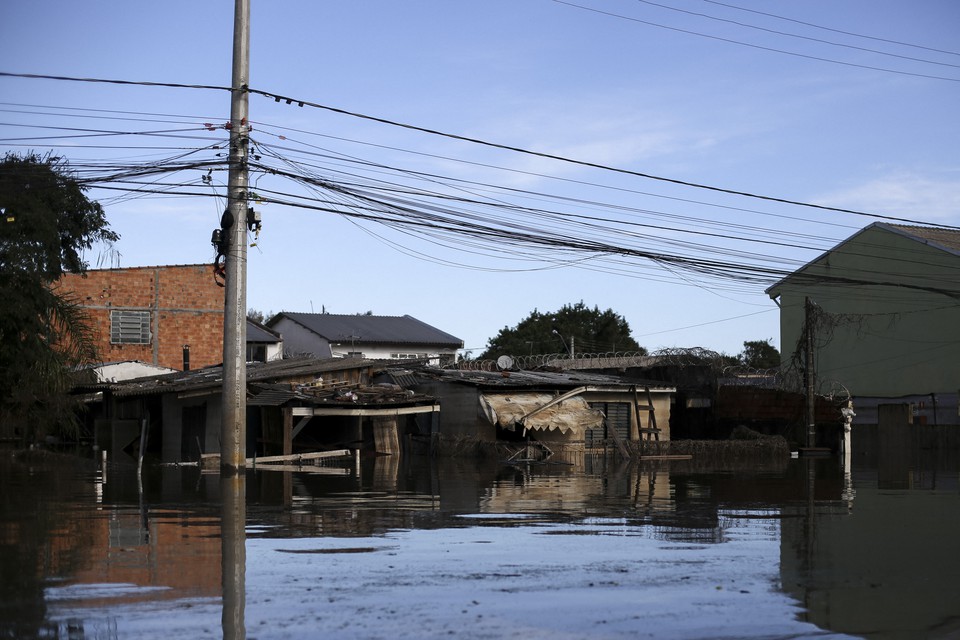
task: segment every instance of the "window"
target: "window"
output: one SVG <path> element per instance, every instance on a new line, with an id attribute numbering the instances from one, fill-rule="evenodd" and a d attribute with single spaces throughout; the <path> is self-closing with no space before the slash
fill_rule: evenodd
<path id="1" fill-rule="evenodd" d="M 150 325 L 150 311 L 133 311 L 113 310 L 110 315 L 111 324 L 110 335 L 110 344 L 150 344 L 151 340 Z"/>
<path id="2" fill-rule="evenodd" d="M 248 343 L 246 352 L 247 354 L 246 358 L 247 362 L 267 362 L 266 346 L 265 344 L 257 343 Z"/>

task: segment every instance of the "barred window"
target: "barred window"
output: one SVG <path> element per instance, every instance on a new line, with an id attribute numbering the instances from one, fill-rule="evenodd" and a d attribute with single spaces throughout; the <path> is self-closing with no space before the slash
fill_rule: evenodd
<path id="1" fill-rule="evenodd" d="M 150 311 L 113 310 L 110 315 L 111 323 L 110 340 L 111 344 L 150 344 L 151 340 L 150 325 Z"/>

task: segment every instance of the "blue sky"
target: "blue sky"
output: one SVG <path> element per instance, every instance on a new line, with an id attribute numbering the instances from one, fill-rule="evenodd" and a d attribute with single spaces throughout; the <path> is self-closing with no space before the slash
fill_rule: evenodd
<path id="1" fill-rule="evenodd" d="M 252 0 L 250 79 L 254 89 L 371 116 L 615 169 L 791 200 L 945 225 L 960 225 L 960 5 L 951 0 L 733 1 L 544 0 L 309 2 Z M 477 354 L 502 327 L 514 325 L 535 308 L 546 313 L 573 301 L 615 310 L 627 319 L 637 340 L 649 349 L 697 346 L 736 354 L 745 340 L 779 338 L 777 306 L 763 293 L 765 286 L 601 253 L 536 251 L 453 236 L 427 237 L 332 213 L 264 202 L 262 234 L 249 251 L 247 305 L 258 310 L 413 315 L 463 339 Z M 424 190 L 486 202 L 455 206 L 480 221 L 494 217 L 538 228 L 529 208 L 591 217 L 604 241 L 685 257 L 792 270 L 876 219 L 709 191 L 495 148 L 253 95 L 249 100 L 254 139 L 271 164 L 336 183 Z M 138 3 L 103 0 L 93 3 L 5 1 L 0 8 L 0 72 L 223 86 L 230 84 L 233 3 L 225 1 Z M 186 153 L 210 161 L 227 133 L 203 127 L 229 120 L 229 95 L 221 91 L 0 77 L 0 151 L 53 150 L 84 171 L 97 162 L 125 166 Z M 120 237 L 119 266 L 211 262 L 210 232 L 219 225 L 226 172 L 212 174 L 213 186 L 202 185 L 199 169 L 163 178 L 198 196 L 145 196 L 92 188 Z M 253 172 L 254 191 L 329 198 L 281 176 Z M 548 229 L 576 239 L 593 231 L 553 220 Z M 128 134 L 90 136 L 90 129 Z M 340 205 L 358 212 L 355 199 Z"/>

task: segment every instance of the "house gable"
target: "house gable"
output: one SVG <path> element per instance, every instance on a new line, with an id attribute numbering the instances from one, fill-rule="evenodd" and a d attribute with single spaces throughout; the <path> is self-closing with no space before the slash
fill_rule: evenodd
<path id="1" fill-rule="evenodd" d="M 836 287 L 847 291 L 851 285 L 863 287 L 895 287 L 921 290 L 955 292 L 960 291 L 960 284 L 955 275 L 960 266 L 960 230 L 932 228 L 875 223 L 866 227 L 770 287 L 766 291 L 771 298 L 777 298 L 786 287 L 800 287 L 806 289 Z"/>

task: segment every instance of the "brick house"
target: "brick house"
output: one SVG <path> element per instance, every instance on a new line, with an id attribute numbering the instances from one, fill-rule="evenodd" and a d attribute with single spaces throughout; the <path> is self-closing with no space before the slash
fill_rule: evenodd
<path id="1" fill-rule="evenodd" d="M 177 369 L 198 368 L 221 363 L 223 349 L 224 291 L 215 282 L 209 265 L 173 265 L 97 270 L 89 270 L 83 275 L 65 274 L 55 286 L 56 292 L 70 296 L 86 309 L 95 326 L 98 352 L 103 362 L 136 360 L 159 366 Z"/>

